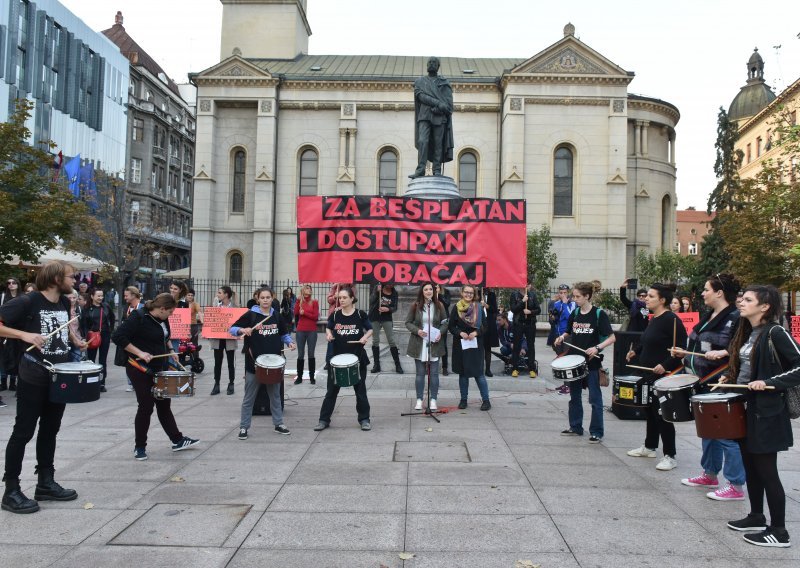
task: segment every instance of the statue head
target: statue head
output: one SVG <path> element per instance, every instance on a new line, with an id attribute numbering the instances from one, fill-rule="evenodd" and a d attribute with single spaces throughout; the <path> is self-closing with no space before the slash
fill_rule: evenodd
<path id="1" fill-rule="evenodd" d="M 438 57 L 433 56 L 429 58 L 427 65 L 427 69 L 429 73 L 437 73 L 440 67 L 440 62 Z"/>

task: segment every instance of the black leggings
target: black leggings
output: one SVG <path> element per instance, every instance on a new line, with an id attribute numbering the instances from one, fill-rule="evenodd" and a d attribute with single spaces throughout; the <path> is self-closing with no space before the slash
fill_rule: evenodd
<path id="1" fill-rule="evenodd" d="M 774 528 L 785 529 L 785 493 L 777 470 L 777 452 L 760 454 L 748 453 L 745 440 L 739 440 L 746 475 L 747 489 L 752 515 L 763 515 L 763 505 L 765 493 L 770 514 L 770 526 Z"/>
<path id="2" fill-rule="evenodd" d="M 659 402 L 657 397 L 653 395 L 646 409 L 646 430 L 645 447 L 652 450 L 657 450 L 659 443 L 659 435 L 663 445 L 662 449 L 665 456 L 670 456 L 674 458 L 676 455 L 676 437 L 675 428 L 673 424 L 664 420 L 659 411 L 660 407 Z"/>
<path id="3" fill-rule="evenodd" d="M 235 354 L 235 350 L 227 350 L 223 348 L 218 349 L 214 349 L 214 358 L 215 362 L 214 369 L 214 380 L 216 383 L 220 383 L 224 353 L 227 357 L 228 368 L 229 376 L 229 382 L 233 384 L 235 377 L 235 368 L 234 364 Z"/>

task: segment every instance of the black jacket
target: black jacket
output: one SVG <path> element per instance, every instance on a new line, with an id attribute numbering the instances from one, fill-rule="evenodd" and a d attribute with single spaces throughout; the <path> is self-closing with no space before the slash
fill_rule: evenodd
<path id="1" fill-rule="evenodd" d="M 101 306 L 88 305 L 83 309 L 80 321 L 79 319 L 81 335 L 87 337 L 87 331 L 101 331 L 104 336 L 108 336 L 114 328 L 115 320 L 114 310 L 106 304 L 102 302 Z M 102 328 L 100 320 L 101 311 L 102 309 Z"/>
<path id="2" fill-rule="evenodd" d="M 166 338 L 160 321 L 143 310 L 136 310 L 113 332 L 111 340 L 122 350 L 130 344 L 145 352 L 155 355 L 161 355 L 169 352 L 169 341 L 171 332 L 168 320 L 162 321 L 167 330 Z M 151 360 L 150 368 L 157 371 L 163 370 L 166 366 L 167 358 Z"/>
<path id="3" fill-rule="evenodd" d="M 510 301 L 510 309 L 514 315 L 513 322 L 513 326 L 530 325 L 535 324 L 536 318 L 541 312 L 541 307 L 535 292 L 531 290 L 527 292 L 527 302 L 523 302 L 524 294 L 518 291 L 511 292 Z M 522 311 L 528 308 L 532 313 L 527 315 Z"/>

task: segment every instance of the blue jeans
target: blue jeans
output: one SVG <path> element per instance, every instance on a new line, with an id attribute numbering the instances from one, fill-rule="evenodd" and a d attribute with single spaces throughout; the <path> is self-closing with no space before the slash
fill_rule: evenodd
<path id="1" fill-rule="evenodd" d="M 590 434 L 599 438 L 603 438 L 604 432 L 603 407 L 602 394 L 599 383 L 599 370 L 589 370 L 588 377 L 589 403 L 592 409 L 589 430 Z M 582 435 L 584 431 L 582 421 L 583 423 L 582 389 L 581 381 L 574 381 L 570 383 L 570 397 L 568 413 L 570 429 Z"/>
<path id="2" fill-rule="evenodd" d="M 484 375 L 479 376 L 474 378 L 478 386 L 482 401 L 489 401 L 489 391 L 486 379 Z M 469 376 L 459 374 L 459 384 L 461 399 L 463 401 L 467 401 L 468 397 Z"/>
<path id="3" fill-rule="evenodd" d="M 415 379 L 415 386 L 417 399 L 423 399 L 424 392 L 427 375 L 427 369 L 426 362 L 415 358 L 415 368 L 416 372 Z M 438 399 L 439 381 L 439 360 L 430 362 L 430 398 L 434 400 Z"/>
<path id="4" fill-rule="evenodd" d="M 705 473 L 715 476 L 721 471 L 723 471 L 724 476 L 731 484 L 740 486 L 745 484 L 746 477 L 741 452 L 739 445 L 736 441 L 729 440 L 709 439 L 702 439 L 702 446 L 703 452 L 701 458 L 701 465 Z"/>

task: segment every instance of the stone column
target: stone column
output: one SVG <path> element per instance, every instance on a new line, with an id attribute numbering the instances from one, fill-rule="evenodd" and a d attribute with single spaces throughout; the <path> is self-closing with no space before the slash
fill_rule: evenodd
<path id="1" fill-rule="evenodd" d="M 260 100 L 256 118 L 256 148 L 253 154 L 255 162 L 253 228 L 253 245 L 251 253 L 251 278 L 255 280 L 269 281 L 274 278 L 271 269 L 273 265 L 272 258 L 275 253 L 275 221 L 273 213 L 273 204 L 275 196 L 274 159 L 276 150 L 275 143 L 277 112 L 274 98 Z"/>
<path id="2" fill-rule="evenodd" d="M 671 165 L 675 166 L 676 162 L 676 132 L 673 128 L 670 131 L 670 161 Z"/>
<path id="3" fill-rule="evenodd" d="M 634 142 L 634 156 L 641 156 L 641 129 L 642 121 L 636 119 L 635 123 Z"/>
<path id="4" fill-rule="evenodd" d="M 649 156 L 648 145 L 649 121 L 642 121 L 642 154 L 644 156 Z"/>

